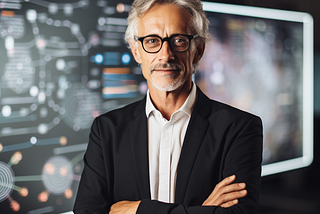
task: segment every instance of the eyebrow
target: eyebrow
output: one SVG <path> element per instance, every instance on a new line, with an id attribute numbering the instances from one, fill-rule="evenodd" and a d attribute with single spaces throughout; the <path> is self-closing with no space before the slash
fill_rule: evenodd
<path id="1" fill-rule="evenodd" d="M 171 35 L 167 37 L 163 37 L 157 34 L 151 34 L 143 36 L 137 36 L 137 38 L 145 37 L 150 36 L 155 36 L 163 38 L 169 38 L 173 36 L 182 35 L 190 35 L 186 33 L 173 33 L 175 34 L 171 34 Z"/>

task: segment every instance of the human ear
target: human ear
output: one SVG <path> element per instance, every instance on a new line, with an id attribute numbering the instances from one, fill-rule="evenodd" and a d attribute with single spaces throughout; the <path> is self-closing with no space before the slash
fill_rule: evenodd
<path id="1" fill-rule="evenodd" d="M 135 44 L 137 44 L 135 40 L 134 42 L 133 38 L 132 40 L 130 40 L 129 44 L 132 51 L 132 53 L 134 57 L 136 62 L 140 64 L 142 64 L 142 60 L 138 49 L 138 45 Z"/>
<path id="2" fill-rule="evenodd" d="M 202 57 L 204 53 L 205 47 L 205 42 L 202 41 L 198 43 L 195 48 L 196 48 L 196 52 L 194 56 L 193 63 L 193 64 L 197 64 L 200 60 Z"/>

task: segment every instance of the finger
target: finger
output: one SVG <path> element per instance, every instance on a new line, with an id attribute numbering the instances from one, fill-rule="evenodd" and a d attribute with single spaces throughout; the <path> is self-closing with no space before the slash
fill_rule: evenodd
<path id="1" fill-rule="evenodd" d="M 220 188 L 218 191 L 220 194 L 225 194 L 233 192 L 238 191 L 244 190 L 246 188 L 246 184 L 244 183 L 238 183 L 234 184 L 231 184 Z"/>
<path id="2" fill-rule="evenodd" d="M 234 175 L 227 177 L 217 184 L 216 187 L 220 188 L 221 187 L 231 184 L 236 178 L 236 176 Z"/>
<path id="3" fill-rule="evenodd" d="M 227 177 L 217 184 L 212 192 L 209 196 L 203 203 L 202 205 L 206 206 L 210 206 L 214 205 L 215 206 L 219 206 L 224 203 L 243 197 L 246 195 L 246 191 L 241 193 L 238 193 L 242 190 L 245 190 L 246 184 L 244 183 L 238 183 L 232 184 L 233 180 L 234 182 L 236 178 L 235 174 L 231 176 Z M 234 194 L 228 195 L 231 193 L 236 193 Z"/>
<path id="4" fill-rule="evenodd" d="M 237 204 L 238 204 L 238 199 L 234 199 L 236 200 L 229 201 L 220 205 L 220 206 L 224 208 L 228 208 L 233 206 Z"/>
<path id="5" fill-rule="evenodd" d="M 222 204 L 232 201 L 245 197 L 247 195 L 247 191 L 245 190 L 240 190 L 242 191 L 238 191 L 222 195 L 221 196 L 219 199 L 218 203 L 222 205 Z"/>
<path id="6" fill-rule="evenodd" d="M 246 184 L 244 183 L 235 183 L 237 184 L 232 184 L 225 186 L 215 188 L 211 195 L 207 198 L 213 200 L 219 200 L 220 197 L 226 195 L 230 193 L 237 192 L 242 191 L 240 190 L 245 190 Z"/>
<path id="7" fill-rule="evenodd" d="M 247 191 L 245 190 L 239 190 L 241 191 L 236 191 L 224 194 L 221 194 L 216 197 L 209 198 L 202 204 L 205 206 L 220 206 L 223 204 L 227 203 L 232 204 L 231 202 L 240 198 L 242 198 L 246 196 L 247 195 Z"/>

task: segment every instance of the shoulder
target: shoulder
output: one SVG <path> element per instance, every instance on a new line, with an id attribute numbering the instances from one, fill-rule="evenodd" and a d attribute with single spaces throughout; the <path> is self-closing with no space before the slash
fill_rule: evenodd
<path id="1" fill-rule="evenodd" d="M 199 89 L 198 90 L 198 99 L 195 105 L 194 110 L 196 112 L 197 112 L 203 116 L 203 117 L 213 121 L 226 122 L 246 121 L 253 120 L 261 121 L 260 117 L 257 116 L 249 112 L 240 109 L 229 105 L 209 98 Z"/>
<path id="2" fill-rule="evenodd" d="M 96 118 L 95 119 L 94 123 L 103 123 L 101 124 L 111 123 L 115 125 L 119 123 L 127 123 L 137 118 L 138 117 L 145 115 L 145 99 L 143 99 L 129 104 L 122 107 L 108 112 L 101 115 Z"/>

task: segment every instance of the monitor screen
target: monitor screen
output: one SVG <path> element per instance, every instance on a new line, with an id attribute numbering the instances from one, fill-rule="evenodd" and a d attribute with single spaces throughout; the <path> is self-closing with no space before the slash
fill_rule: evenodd
<path id="1" fill-rule="evenodd" d="M 147 85 L 142 75 L 140 66 L 135 62 L 130 51 L 124 41 L 124 35 L 127 25 L 126 19 L 132 1 L 79 0 L 57 1 L 31 0 L 26 1 L 12 0 L 0 0 L 0 202 L 1 212 L 8 213 L 20 212 L 29 214 L 46 213 L 60 213 L 72 210 L 83 166 L 82 159 L 87 146 L 91 123 L 94 118 L 101 114 L 143 98 L 147 91 Z M 255 114 L 263 119 L 264 130 L 263 176 L 305 166 L 311 163 L 313 138 L 312 79 L 313 65 L 312 42 L 313 21 L 309 14 L 203 2 L 210 24 L 211 38 L 206 47 L 205 53 L 194 76 L 194 80 L 209 97 Z"/>
<path id="2" fill-rule="evenodd" d="M 211 40 L 207 44 L 205 53 L 198 67 L 199 72 L 195 76 L 196 84 L 211 98 L 226 103 L 262 117 L 264 138 L 263 145 L 263 163 L 262 172 L 263 176 L 308 166 L 313 161 L 313 19 L 309 14 L 297 12 L 241 6 L 204 2 L 203 6 L 209 20 Z"/>

